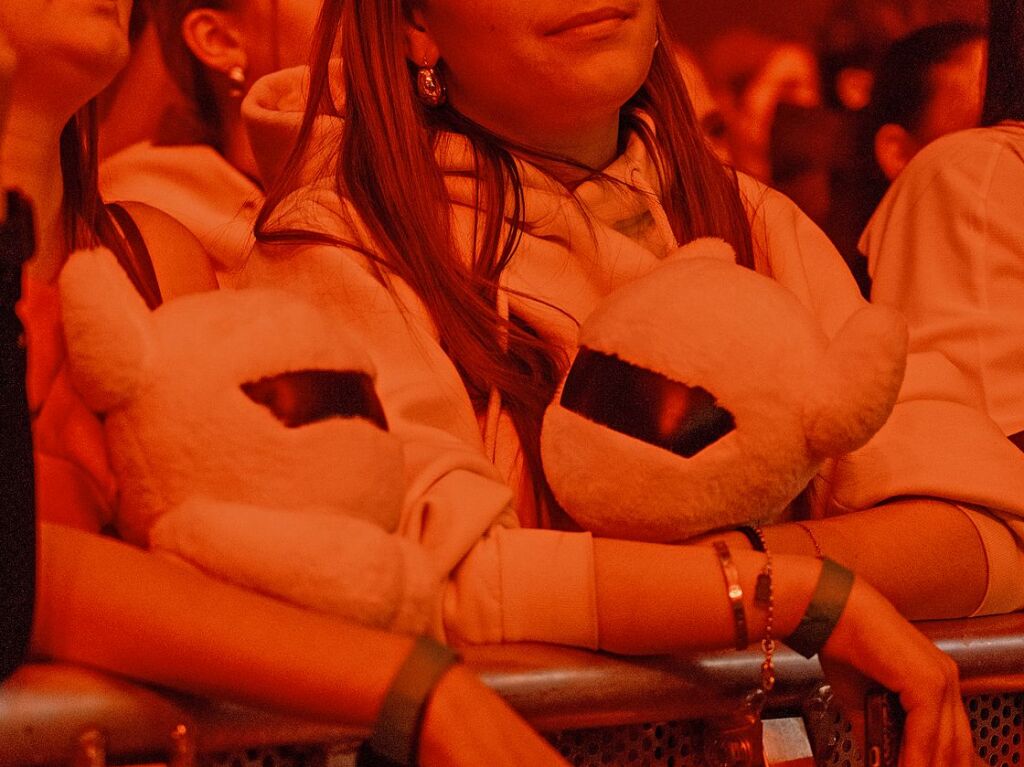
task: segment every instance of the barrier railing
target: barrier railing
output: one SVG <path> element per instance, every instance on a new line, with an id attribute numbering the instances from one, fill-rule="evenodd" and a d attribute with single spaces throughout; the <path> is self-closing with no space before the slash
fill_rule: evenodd
<path id="1" fill-rule="evenodd" d="M 577 765 L 637 765 L 695 767 L 760 763 L 761 723 L 743 718 L 744 703 L 759 677 L 760 654 L 725 652 L 682 657 L 626 658 L 541 644 L 469 647 L 464 653 L 465 661 Z M 137 764 L 159 762 L 181 767 L 195 764 L 282 767 L 305 764 L 343 764 L 365 733 L 357 728 L 314 722 L 224 702 L 194 698 L 116 679 L 85 669 L 55 664 L 29 664 L 0 688 L 0 766 Z M 1024 613 L 979 619 L 923 623 L 920 627 L 958 662 L 978 753 L 990 767 L 1013 767 L 1024 763 Z M 820 765 L 858 767 L 863 763 L 846 724 L 832 706 L 817 663 L 783 649 L 777 657 L 778 683 L 762 712 L 772 722 L 795 717 L 807 728 Z"/>

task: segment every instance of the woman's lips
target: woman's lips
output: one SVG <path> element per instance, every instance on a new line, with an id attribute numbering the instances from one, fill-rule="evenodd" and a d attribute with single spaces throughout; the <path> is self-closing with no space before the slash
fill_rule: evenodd
<path id="1" fill-rule="evenodd" d="M 624 9 L 613 7 L 607 7 L 581 13 L 560 21 L 543 33 L 547 36 L 553 36 L 585 27 L 589 27 L 605 23 L 622 21 L 631 17 L 630 13 Z"/>

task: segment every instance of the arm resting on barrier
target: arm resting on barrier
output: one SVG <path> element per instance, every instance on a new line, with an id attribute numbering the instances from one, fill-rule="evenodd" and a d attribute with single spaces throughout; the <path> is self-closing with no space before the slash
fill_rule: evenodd
<path id="1" fill-rule="evenodd" d="M 166 753 L 169 732 L 179 723 L 190 724 L 200 754 L 287 744 L 352 742 L 367 735 L 369 729 L 326 724 L 264 710 L 167 695 L 71 666 L 35 663 L 20 670 L 0 691 L 0 767 L 66 762 L 74 735 L 89 727 L 100 727 L 112 735 L 108 745 L 112 757 Z M 734 714 L 757 675 L 762 656 L 757 651 L 630 658 L 548 645 L 510 644 L 469 647 L 463 651 L 466 664 L 542 732 L 679 720 L 713 719 Z M 1024 655 L 1024 613 L 994 617 L 918 624 L 924 632 L 959 663 L 965 695 L 1024 693 L 1024 676 L 1018 659 Z M 819 664 L 781 648 L 777 660 L 778 682 L 766 705 L 766 715 L 791 714 L 816 692 L 822 681 Z"/>
<path id="2" fill-rule="evenodd" d="M 314 719 L 368 727 L 375 719 L 392 679 L 412 647 L 412 639 L 341 622 L 224 584 L 201 574 L 119 542 L 57 525 L 41 525 L 39 596 L 32 648 L 37 656 L 60 659 L 200 695 L 228 699 Z M 420 756 L 424 765 L 473 764 L 563 764 L 554 751 L 470 672 L 457 667 L 441 680 L 425 714 Z"/>
<path id="3" fill-rule="evenodd" d="M 988 583 L 987 553 L 976 528 L 960 508 L 946 501 L 924 498 L 896 500 L 875 508 L 807 522 L 825 555 L 852 569 L 874 586 L 904 614 L 913 620 L 969 617 L 982 604 Z M 808 534 L 797 525 L 784 524 L 765 528 L 774 551 L 814 555 L 814 551 Z"/>

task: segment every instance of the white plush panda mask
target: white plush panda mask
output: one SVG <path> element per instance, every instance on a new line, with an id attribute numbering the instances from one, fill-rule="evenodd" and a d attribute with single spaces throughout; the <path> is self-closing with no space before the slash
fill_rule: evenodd
<path id="1" fill-rule="evenodd" d="M 150 312 L 109 251 L 74 253 L 61 276 L 62 307 L 72 378 L 87 404 L 104 414 L 104 428 L 121 495 L 117 518 L 119 532 L 131 542 L 164 550 L 222 577 L 297 602 L 378 625 L 422 629 L 426 595 L 438 582 L 416 543 L 391 535 L 399 525 L 404 489 L 402 445 L 389 431 L 373 385 L 375 372 L 367 353 L 311 306 L 283 292 L 268 290 L 218 291 L 179 297 Z M 415 619 L 399 616 L 410 589 L 418 592 Z"/>
<path id="2" fill-rule="evenodd" d="M 580 350 L 565 382 L 546 412 L 542 432 L 542 452 L 546 474 L 558 501 L 580 525 L 602 535 L 654 541 L 678 541 L 726 525 L 776 521 L 826 460 L 860 447 L 883 425 L 896 401 L 906 359 L 906 329 L 902 318 L 894 311 L 871 305 L 856 312 L 830 341 L 797 297 L 772 280 L 735 264 L 732 249 L 720 240 L 704 239 L 688 244 L 650 274 L 614 292 L 582 323 Z"/>

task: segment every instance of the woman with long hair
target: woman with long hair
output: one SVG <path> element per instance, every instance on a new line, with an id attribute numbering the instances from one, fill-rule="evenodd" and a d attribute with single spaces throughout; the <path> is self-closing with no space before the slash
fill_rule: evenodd
<path id="1" fill-rule="evenodd" d="M 31 423 L 37 492 L 31 497 L 31 458 L 6 465 L 3 473 L 4 531 L 17 530 L 19 537 L 0 539 L 5 575 L 15 572 L 16 581 L 3 581 L 0 651 L 5 675 L 17 657 L 32 605 L 31 576 L 16 567 L 32 552 L 6 550 L 31 540 L 33 510 L 40 520 L 32 657 L 75 663 L 193 693 L 230 698 L 316 718 L 366 725 L 375 720 L 413 645 L 412 639 L 342 623 L 227 585 L 99 534 L 113 514 L 118 494 L 107 460 L 101 425 L 73 390 L 67 369 L 55 280 L 72 248 L 101 245 L 111 248 L 150 305 L 178 294 L 215 286 L 205 254 L 176 222 L 142 205 L 126 205 L 114 212 L 100 200 L 96 184 L 94 98 L 127 59 L 127 21 L 131 1 L 7 0 L 0 6 L 0 26 L 13 54 L 0 42 L 0 75 L 12 68 L 11 77 L 0 77 L 0 114 L 9 117 L 0 127 L 0 181 L 21 191 L 0 209 L 0 243 L 3 249 L 2 354 L 6 371 L 10 343 L 9 274 L 22 294 L 17 313 L 24 324 L 28 356 L 27 399 L 5 380 L 4 435 L 12 427 L 7 414 Z M 563 764 L 557 754 L 472 675 L 458 666 L 441 676 L 423 713 L 419 753 L 423 765 Z M 22 282 L 21 263 L 6 263 L 12 253 L 26 260 Z M 26 446 L 5 444 L 5 457 Z"/>
<path id="2" fill-rule="evenodd" d="M 868 224 L 860 243 L 872 275 L 872 301 L 894 305 L 907 315 L 912 349 L 941 355 L 955 367 L 980 409 L 988 413 L 1011 442 L 1024 449 L 1024 316 L 1019 309 L 1024 292 L 1024 230 L 1018 206 L 1024 178 L 1024 10 L 1017 0 L 991 0 L 987 73 L 981 128 L 957 132 L 939 139 L 917 154 L 892 185 Z"/>
<path id="3" fill-rule="evenodd" d="M 249 101 L 270 108 L 275 93 L 283 107 L 254 117 L 250 130 L 280 126 L 307 95 L 295 149 L 272 187 L 257 230 L 264 245 L 247 265 L 244 281 L 285 286 L 316 299 L 367 340 L 378 365 L 382 398 L 395 432 L 406 439 L 410 481 L 406 528 L 432 550 L 449 580 L 443 627 L 452 641 L 544 640 L 629 652 L 667 652 L 732 643 L 733 624 L 715 553 L 707 548 L 621 542 L 551 529 L 567 526 L 544 480 L 538 437 L 542 413 L 576 347 L 576 328 L 604 295 L 653 268 L 673 246 L 702 235 L 720 236 L 734 247 L 740 264 L 770 274 L 801 297 L 831 335 L 862 302 L 830 243 L 788 200 L 721 166 L 701 140 L 654 0 L 627 0 L 605 6 L 502 0 L 349 0 L 324 3 L 312 70 L 265 77 Z M 906 763 L 968 763 L 970 750 L 955 700 L 942 713 L 917 697 L 927 681 L 893 677 L 873 648 L 880 637 L 909 637 L 913 631 L 867 583 L 873 583 L 908 616 L 933 617 L 1012 609 L 1022 603 L 1019 548 L 1008 527 L 1018 523 L 1023 463 L 997 439 L 990 424 L 948 392 L 942 369 L 912 359 L 903 398 L 890 422 L 867 448 L 832 465 L 804 498 L 814 515 L 861 512 L 765 529 L 774 558 L 776 632 L 792 633 L 822 571 L 815 550 L 856 568 L 867 603 L 851 597 L 843 619 L 864 626 L 854 649 L 837 633 L 822 650 L 835 687 L 849 691 L 843 663 L 899 689 L 910 712 Z M 710 542 L 732 546 L 747 600 L 764 561 L 742 533 L 712 534 Z M 959 442 L 936 452 L 929 443 L 935 420 L 955 424 Z M 909 649 L 899 664 L 901 671 L 938 667 Z M 765 628 L 753 601 L 748 601 L 749 636 Z M 329 67 L 339 33 L 344 66 Z M 955 469 L 970 466 L 973 475 L 961 482 Z M 496 473 L 512 487 L 512 507 Z"/>
<path id="4" fill-rule="evenodd" d="M 150 135 L 104 159 L 100 169 L 100 185 L 107 198 L 142 201 L 173 216 L 195 234 L 209 254 L 222 278 L 230 281 L 229 273 L 238 267 L 252 246 L 252 226 L 263 199 L 261 181 L 240 113 L 240 106 L 252 83 L 267 73 L 306 62 L 317 11 L 315 4 L 298 0 L 142 0 L 152 35 L 143 35 L 131 62 L 143 65 L 156 54 L 164 62 L 164 75 L 179 98 L 171 99 Z M 109 115 L 102 129 L 116 131 L 126 109 L 124 105 Z M 125 81 L 122 87 L 132 87 L 134 79 Z"/>

